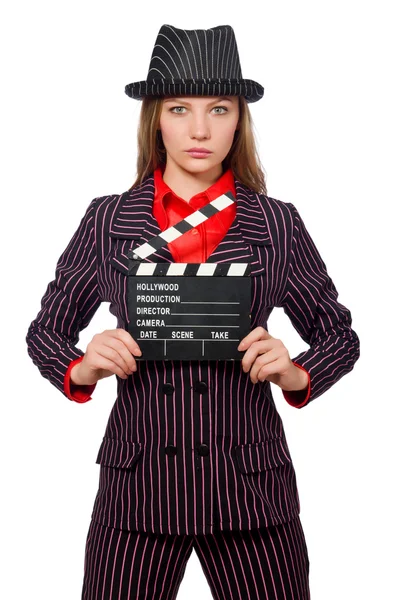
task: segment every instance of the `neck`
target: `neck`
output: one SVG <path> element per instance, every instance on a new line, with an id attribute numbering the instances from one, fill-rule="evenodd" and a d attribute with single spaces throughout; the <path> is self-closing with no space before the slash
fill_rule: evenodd
<path id="1" fill-rule="evenodd" d="M 220 164 L 205 172 L 195 172 L 189 171 L 168 160 L 163 173 L 163 180 L 173 191 L 176 194 L 187 202 L 195 195 L 207 189 L 215 183 L 219 179 L 222 174 L 222 165 Z"/>

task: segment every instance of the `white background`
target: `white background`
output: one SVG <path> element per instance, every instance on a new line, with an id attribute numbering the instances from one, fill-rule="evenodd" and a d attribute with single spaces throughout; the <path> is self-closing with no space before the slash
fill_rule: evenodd
<path id="1" fill-rule="evenodd" d="M 1 17 L 1 141 L 2 155 L 1 200 L 2 322 L 1 517 L 2 573 L 0 595 L 4 599 L 79 600 L 81 591 L 85 542 L 99 474 L 96 456 L 116 393 L 115 377 L 99 382 L 92 401 L 85 404 L 70 402 L 39 373 L 27 354 L 25 336 L 60 257 L 92 198 L 126 191 L 135 179 L 136 133 L 140 103 L 124 94 L 125 84 L 146 78 L 153 46 L 162 23 L 189 29 L 231 24 L 237 37 L 243 75 L 264 85 L 264 97 L 250 108 L 270 196 L 295 204 L 313 238 L 339 293 L 339 300 L 350 309 L 361 344 L 361 355 L 352 372 L 301 411 L 287 405 L 278 386 L 271 386 L 283 422 L 296 471 L 301 503 L 301 518 L 309 551 L 312 600 L 397 599 L 396 566 L 396 362 L 395 358 L 396 202 L 396 23 L 391 14 L 392 2 L 321 2 L 171 2 L 94 1 L 44 2 L 11 2 Z M 193 551 L 177 599 L 211 599 L 211 593 L 197 557 Z M 281 309 L 275 309 L 269 321 L 269 333 L 283 340 L 293 358 L 306 347 Z M 103 303 L 78 343 L 83 350 L 96 332 L 117 324 Z"/>

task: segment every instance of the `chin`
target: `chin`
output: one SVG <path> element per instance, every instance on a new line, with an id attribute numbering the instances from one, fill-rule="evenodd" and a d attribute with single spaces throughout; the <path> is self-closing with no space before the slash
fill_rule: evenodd
<path id="1" fill-rule="evenodd" d="M 185 170 L 197 173 L 205 172 L 217 166 L 217 163 L 212 160 L 208 159 L 198 159 L 190 157 L 185 161 L 184 160 L 182 166 Z"/>

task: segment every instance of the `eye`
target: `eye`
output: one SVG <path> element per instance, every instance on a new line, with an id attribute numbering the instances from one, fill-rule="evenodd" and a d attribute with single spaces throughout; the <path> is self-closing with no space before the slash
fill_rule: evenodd
<path id="1" fill-rule="evenodd" d="M 173 112 L 177 110 L 178 109 L 183 109 L 187 107 L 180 106 L 176 106 L 172 108 L 171 107 L 170 112 Z M 218 107 L 214 107 L 212 110 L 218 109 L 222 109 L 226 112 L 228 112 L 228 110 L 226 107 L 222 106 L 216 106 Z M 184 114 L 180 112 L 178 111 L 173 114 Z M 216 113 L 219 114 L 226 114 L 224 113 Z"/>

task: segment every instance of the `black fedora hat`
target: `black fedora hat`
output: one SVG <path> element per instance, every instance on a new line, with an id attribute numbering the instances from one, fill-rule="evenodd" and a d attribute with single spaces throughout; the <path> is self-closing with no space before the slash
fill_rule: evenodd
<path id="1" fill-rule="evenodd" d="M 243 79 L 235 35 L 232 27 L 228 25 L 217 26 L 210 29 L 185 30 L 177 28 L 171 25 L 165 24 L 160 28 L 152 54 L 147 79 L 142 81 L 132 83 L 125 85 L 125 93 L 132 98 L 139 100 L 148 95 L 160 96 L 193 95 L 241 95 L 250 103 L 255 102 L 262 98 L 265 89 L 258 83 L 250 79 Z"/>

